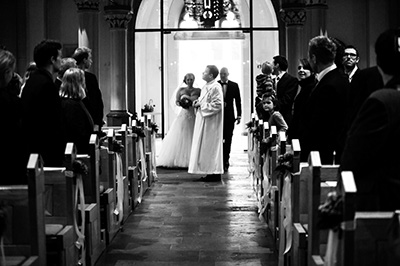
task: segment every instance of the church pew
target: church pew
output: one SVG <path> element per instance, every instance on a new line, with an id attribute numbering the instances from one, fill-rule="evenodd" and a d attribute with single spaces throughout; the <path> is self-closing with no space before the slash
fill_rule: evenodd
<path id="1" fill-rule="evenodd" d="M 84 176 L 83 183 L 85 194 L 85 232 L 87 243 L 86 252 L 86 259 L 87 265 L 94 265 L 106 247 L 106 242 L 105 229 L 102 230 L 100 210 L 101 212 L 100 194 L 99 185 L 100 187 L 99 174 L 99 140 L 97 134 L 92 134 L 89 141 L 89 154 L 78 154 L 77 158 L 85 163 L 88 167 L 88 172 Z"/>
<path id="2" fill-rule="evenodd" d="M 280 163 L 288 166 L 291 169 L 286 169 L 278 175 L 279 190 L 279 221 L 278 225 L 279 239 L 277 243 L 278 251 L 278 265 L 291 265 L 293 249 L 293 215 L 294 209 L 292 204 L 293 202 L 293 182 L 295 177 L 298 173 L 300 168 L 300 154 L 301 152 L 299 140 L 294 138 L 289 146 L 286 142 L 286 136 L 284 132 L 280 132 L 280 146 L 278 150 L 280 154 L 280 156 L 287 157 L 291 155 L 288 160 Z M 281 148 L 285 146 L 285 149 Z"/>
<path id="3" fill-rule="evenodd" d="M 337 178 L 338 165 L 321 165 L 320 157 L 318 152 L 312 151 L 309 156 L 309 161 L 308 166 L 302 168 L 299 178 L 300 186 L 300 191 L 295 193 L 301 197 L 293 200 L 298 200 L 299 211 L 298 216 L 293 218 L 297 221 L 293 223 L 293 247 L 296 253 L 293 257 L 293 265 L 319 265 L 320 261 L 313 261 L 313 255 L 325 253 L 328 230 L 318 230 L 317 226 L 318 216 L 318 207 L 325 201 L 327 194 L 331 191 L 335 190 Z"/>
<path id="4" fill-rule="evenodd" d="M 116 168 L 121 167 L 122 177 L 122 182 L 120 185 L 117 181 L 116 187 L 117 195 L 117 203 L 118 201 L 118 194 L 122 197 L 122 215 L 121 226 L 122 226 L 133 210 L 133 202 L 131 194 L 132 181 L 131 174 L 129 174 L 129 167 L 130 169 L 129 160 L 130 153 L 131 151 L 129 145 L 129 138 L 132 138 L 132 134 L 128 131 L 128 128 L 126 124 L 122 124 L 121 126 L 107 127 L 102 128 L 107 132 L 111 129 L 115 131 L 115 140 L 121 145 L 121 149 L 118 147 L 112 150 L 116 153 Z M 121 160 L 122 166 L 118 166 L 120 160 Z M 118 193 L 118 189 L 120 189 L 123 194 Z"/>
<path id="5" fill-rule="evenodd" d="M 4 249 L 0 255 L 2 261 L 1 265 L 29 265 L 33 265 L 37 266 L 46 265 L 46 241 L 44 221 L 44 204 L 43 200 L 44 188 L 44 180 L 41 157 L 37 154 L 31 154 L 27 165 L 28 177 L 28 185 L 14 185 L 0 186 L 0 222 L 1 226 L 0 231 L 1 240 Z"/>
<path id="6" fill-rule="evenodd" d="M 276 168 L 277 164 L 278 135 L 275 126 L 271 126 L 269 134 L 270 142 L 270 148 L 266 151 L 264 164 L 265 164 L 266 171 L 262 172 L 267 174 L 265 178 L 264 176 L 264 180 L 267 178 L 270 188 L 265 192 L 265 196 L 269 198 L 269 206 L 266 210 L 266 218 L 268 226 L 271 230 L 274 241 L 276 242 L 278 238 L 278 233 L 276 229 L 279 221 L 279 195 L 278 186 L 275 168 Z"/>
<path id="7" fill-rule="evenodd" d="M 135 126 L 131 126 L 128 133 L 129 137 L 127 139 L 127 151 L 128 159 L 127 157 L 128 163 L 128 179 L 129 189 L 128 189 L 130 204 L 133 212 L 139 204 L 139 182 L 138 159 L 137 152 L 139 148 L 139 139 L 138 134 L 134 132 Z"/>
<path id="8" fill-rule="evenodd" d="M 121 155 L 122 163 L 123 187 L 122 185 L 123 193 L 123 216 L 122 223 L 123 225 L 133 210 L 133 201 L 130 193 L 132 185 L 132 179 L 129 174 L 129 167 L 130 167 L 128 158 L 131 151 L 128 146 L 128 138 L 132 138 L 132 134 L 129 133 L 127 125 L 123 124 L 116 132 L 116 136 L 117 140 L 121 142 L 122 148 Z"/>
<path id="9" fill-rule="evenodd" d="M 309 265 L 321 265 L 321 263 L 314 255 L 324 254 L 325 252 L 328 234 L 328 230 L 321 230 L 317 228 L 318 216 L 318 209 L 321 204 L 324 203 L 328 193 L 335 190 L 338 172 L 338 165 L 321 165 L 320 157 L 318 152 L 311 152 L 309 161 L 312 172 L 311 178 L 307 180 L 308 186 L 308 222 L 307 226 L 308 240 L 307 250 Z M 326 183 L 333 181 L 333 184 Z"/>
<path id="10" fill-rule="evenodd" d="M 155 180 L 156 175 L 155 148 L 155 143 L 153 142 L 153 138 L 155 135 L 151 127 L 151 119 L 147 118 L 144 129 L 146 138 L 144 140 L 145 145 L 146 167 L 146 169 L 148 177 L 148 187 L 151 187 Z"/>
<path id="11" fill-rule="evenodd" d="M 78 188 L 74 173 L 73 174 L 72 166 L 75 160 L 76 150 L 73 143 L 68 143 L 65 150 L 65 167 L 44 167 L 45 187 L 45 218 L 47 261 L 47 265 L 76 265 L 79 263 L 85 263 L 85 254 L 83 245 L 80 249 L 75 245 L 79 239 L 79 233 L 84 233 L 77 227 L 82 226 L 81 222 L 78 226 L 78 216 L 82 214 L 78 209 L 77 201 L 74 197 L 75 189 Z"/>
<path id="12" fill-rule="evenodd" d="M 367 266 L 378 265 L 386 266 L 393 265 L 400 265 L 400 259 L 392 253 L 390 237 L 398 238 L 399 220 L 400 211 L 390 212 L 381 212 L 377 211 L 365 212 L 357 212 L 355 209 L 355 202 L 357 190 L 353 175 L 351 171 L 344 171 L 341 174 L 342 183 L 338 190 L 343 200 L 343 221 L 340 227 L 340 232 L 338 240 L 338 251 L 336 255 L 336 260 L 340 266 L 359 266 L 363 265 Z M 331 256 L 335 257 L 335 254 L 326 254 L 325 259 L 329 260 Z M 388 230 L 397 223 L 397 228 L 394 227 L 395 230 Z"/>
<path id="13" fill-rule="evenodd" d="M 105 229 L 106 241 L 106 245 L 109 245 L 120 229 L 120 221 L 118 215 L 119 213 L 117 209 L 117 202 L 116 187 L 117 189 L 116 178 L 117 172 L 116 165 L 116 155 L 112 148 L 113 142 L 115 138 L 115 134 L 113 129 L 107 129 L 107 142 L 103 142 L 100 146 L 100 169 L 99 173 L 100 187 L 100 198 L 101 228 Z"/>
<path id="14" fill-rule="evenodd" d="M 137 176 L 137 183 L 134 182 L 133 194 L 134 196 L 134 205 L 136 206 L 141 202 L 143 197 L 149 188 L 148 173 L 149 168 L 147 165 L 145 143 L 146 139 L 144 122 L 139 122 L 136 124 L 132 120 L 132 134 L 135 141 L 132 146 L 133 149 L 131 158 L 133 166 L 131 169 L 132 170 L 131 174 L 136 178 Z"/>

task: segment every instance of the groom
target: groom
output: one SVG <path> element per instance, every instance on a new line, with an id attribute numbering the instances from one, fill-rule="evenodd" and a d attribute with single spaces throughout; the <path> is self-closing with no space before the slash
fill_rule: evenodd
<path id="1" fill-rule="evenodd" d="M 188 172 L 192 174 L 205 174 L 206 176 L 200 178 L 198 181 L 210 182 L 221 180 L 221 174 L 224 172 L 223 167 L 223 114 L 224 110 L 223 106 L 224 100 L 221 86 L 216 79 L 219 73 L 218 68 L 214 65 L 208 65 L 203 73 L 203 79 L 207 82 L 202 89 L 199 98 L 193 102 L 196 112 L 196 117 L 191 151 Z"/>

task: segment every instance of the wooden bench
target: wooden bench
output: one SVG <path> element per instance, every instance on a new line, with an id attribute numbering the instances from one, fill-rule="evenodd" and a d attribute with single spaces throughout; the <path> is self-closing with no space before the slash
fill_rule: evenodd
<path id="1" fill-rule="evenodd" d="M 149 188 L 148 174 L 149 168 L 147 165 L 149 157 L 148 155 L 146 160 L 146 154 L 145 143 L 146 139 L 145 134 L 142 135 L 138 132 L 144 133 L 144 123 L 142 122 L 136 126 L 132 126 L 132 132 L 133 136 L 132 143 L 132 155 L 129 159 L 131 165 L 133 165 L 131 174 L 135 179 L 137 176 L 137 182 L 134 182 L 133 194 L 134 196 L 134 204 L 135 206 L 141 202 L 143 197 Z"/>
<path id="2" fill-rule="evenodd" d="M 132 174 L 129 173 L 129 169 L 134 165 L 130 165 L 129 157 L 131 156 L 130 153 L 132 152 L 131 147 L 132 140 L 130 140 L 133 136 L 128 130 L 127 124 L 124 124 L 120 127 L 110 127 L 106 129 L 114 129 L 115 133 L 115 138 L 122 146 L 122 150 L 116 153 L 117 158 L 120 157 L 122 164 L 122 184 L 117 184 L 117 196 L 118 194 L 118 188 L 123 191 L 123 200 L 122 204 L 123 212 L 123 217 L 121 222 L 122 226 L 133 210 L 133 204 L 132 193 L 133 179 Z M 117 162 L 117 168 L 118 166 L 118 159 Z"/>
<path id="3" fill-rule="evenodd" d="M 154 183 L 156 176 L 156 164 L 155 157 L 156 159 L 155 152 L 155 143 L 153 139 L 154 137 L 155 139 L 155 134 L 152 129 L 150 125 L 151 125 L 151 119 L 147 118 L 144 129 L 145 133 L 145 137 L 144 141 L 146 161 L 146 169 L 148 177 L 148 187 L 152 187 L 150 186 Z"/>
<path id="4" fill-rule="evenodd" d="M 68 143 L 65 150 L 65 167 L 52 168 L 44 167 L 45 185 L 45 209 L 46 237 L 47 265 L 76 265 L 79 263 L 85 263 L 85 253 L 75 245 L 78 240 L 81 224 L 78 225 L 78 218 L 74 216 L 82 213 L 78 210 L 77 201 L 74 196 L 76 185 L 75 175 L 67 174 L 73 172 L 71 168 L 75 159 L 76 153 L 75 147 L 72 143 Z"/>
<path id="5" fill-rule="evenodd" d="M 86 259 L 87 265 L 94 265 L 106 247 L 106 242 L 105 229 L 102 229 L 101 224 L 101 216 L 100 212 L 101 207 L 99 185 L 100 187 L 99 174 L 99 163 L 100 159 L 99 154 L 99 140 L 97 134 L 92 134 L 89 143 L 89 154 L 81 154 L 77 155 L 77 158 L 85 163 L 88 167 L 88 173 L 84 176 L 83 183 L 85 194 L 85 232 L 87 243 L 86 252 L 87 250 Z"/>
<path id="6" fill-rule="evenodd" d="M 264 213 L 264 217 L 270 229 L 275 243 L 277 242 L 278 236 L 277 227 L 279 219 L 278 217 L 279 209 L 279 196 L 278 185 L 276 177 L 276 173 L 275 169 L 277 165 L 277 144 L 278 138 L 276 127 L 272 126 L 269 131 L 269 147 L 263 155 L 263 190 L 264 190 L 263 194 L 264 198 L 268 203 L 266 206 L 266 209 Z M 266 139 L 262 141 L 268 141 Z"/>
<path id="7" fill-rule="evenodd" d="M 325 253 L 328 230 L 321 231 L 317 229 L 318 213 L 318 207 L 325 201 L 327 194 L 331 191 L 335 190 L 338 170 L 338 165 L 321 165 L 320 157 L 318 152 L 312 151 L 309 156 L 309 161 L 308 165 L 303 165 L 300 172 L 299 178 L 296 182 L 298 186 L 294 187 L 297 191 L 292 192 L 299 197 L 292 200 L 299 202 L 292 207 L 299 209 L 293 214 L 293 265 L 318 265 L 319 262 L 314 262 L 312 256 L 316 254 L 321 254 Z"/>
<path id="8" fill-rule="evenodd" d="M 139 179 L 138 159 L 141 156 L 138 156 L 139 144 L 139 138 L 137 134 L 133 132 L 134 126 L 132 126 L 129 130 L 126 147 L 127 147 L 127 151 L 128 159 L 127 157 L 128 165 L 128 185 L 129 189 L 128 189 L 130 204 L 133 212 L 139 204 L 139 197 L 140 193 L 139 188 L 140 187 L 139 183 L 140 177 Z"/>
<path id="9" fill-rule="evenodd" d="M 291 265 L 293 246 L 293 214 L 294 210 L 293 205 L 293 185 L 294 179 L 300 168 L 300 154 L 301 152 L 299 140 L 294 138 L 289 146 L 286 142 L 286 136 L 284 132 L 280 132 L 279 143 L 280 143 L 278 151 L 282 161 L 280 167 L 282 167 L 281 172 L 277 176 L 279 199 L 279 220 L 277 230 L 279 233 L 279 237 L 277 243 L 279 265 Z"/>
<path id="10" fill-rule="evenodd" d="M 1 223 L 3 228 L 1 228 L 1 237 L 5 254 L 1 254 L 2 265 L 33 265 L 37 266 L 46 265 L 46 242 L 44 220 L 44 206 L 43 201 L 44 187 L 43 164 L 38 154 L 31 154 L 27 165 L 28 173 L 28 185 L 14 185 L 0 186 Z M 4 177 L 8 179 L 13 177 Z"/>
<path id="11" fill-rule="evenodd" d="M 344 171 L 341 174 L 342 183 L 338 190 L 343 200 L 343 221 L 340 227 L 341 232 L 339 237 L 338 250 L 336 257 L 337 265 L 348 266 L 358 266 L 363 265 L 367 266 L 378 265 L 383 266 L 396 265 L 400 265 L 400 259 L 395 257 L 391 251 L 388 235 L 394 232 L 387 229 L 396 222 L 399 229 L 399 211 L 391 212 L 356 212 L 355 207 L 355 201 L 357 190 L 353 175 L 351 171 Z M 326 259 L 330 259 L 330 255 L 334 256 L 334 254 L 327 254 Z M 322 258 L 317 259 L 322 260 Z"/>
<path id="12" fill-rule="evenodd" d="M 100 196 L 101 224 L 102 222 L 101 228 L 105 229 L 106 239 L 106 245 L 109 245 L 112 240 L 116 235 L 120 229 L 120 221 L 118 216 L 119 214 L 116 209 L 117 205 L 116 186 L 116 154 L 112 150 L 112 144 L 115 138 L 115 134 L 113 129 L 107 129 L 107 143 L 103 143 L 100 147 L 100 169 L 99 173 L 100 187 Z"/>

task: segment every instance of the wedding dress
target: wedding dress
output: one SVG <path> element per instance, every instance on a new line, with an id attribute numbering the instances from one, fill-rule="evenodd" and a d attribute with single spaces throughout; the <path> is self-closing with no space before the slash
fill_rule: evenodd
<path id="1" fill-rule="evenodd" d="M 192 143 L 192 139 L 194 130 L 195 117 L 194 108 L 190 107 L 186 109 L 181 108 L 181 110 L 176 118 L 173 122 L 167 134 L 163 140 L 160 151 L 157 161 L 158 166 L 173 168 L 174 167 L 187 168 L 189 164 L 189 161 Z"/>

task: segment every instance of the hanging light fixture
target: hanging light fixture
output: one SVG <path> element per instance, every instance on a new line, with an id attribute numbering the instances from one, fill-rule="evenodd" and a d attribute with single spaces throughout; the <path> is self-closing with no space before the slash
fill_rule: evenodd
<path id="1" fill-rule="evenodd" d="M 203 29 L 218 28 L 241 28 L 241 24 L 239 6 L 236 0 L 184 0 L 184 8 L 182 11 L 181 20 L 179 24 L 179 28 L 192 29 L 196 28 L 198 29 L 205 28 Z M 230 31 L 210 31 L 212 32 L 204 31 L 198 32 L 189 30 L 175 33 L 174 38 L 176 40 L 196 40 L 219 39 L 244 39 L 244 35 L 242 31 L 238 30 Z"/>
<path id="2" fill-rule="evenodd" d="M 189 17 L 198 23 L 199 28 L 211 28 L 215 27 L 215 22 L 225 17 L 230 5 L 231 5 L 232 0 L 184 0 L 185 10 Z"/>

